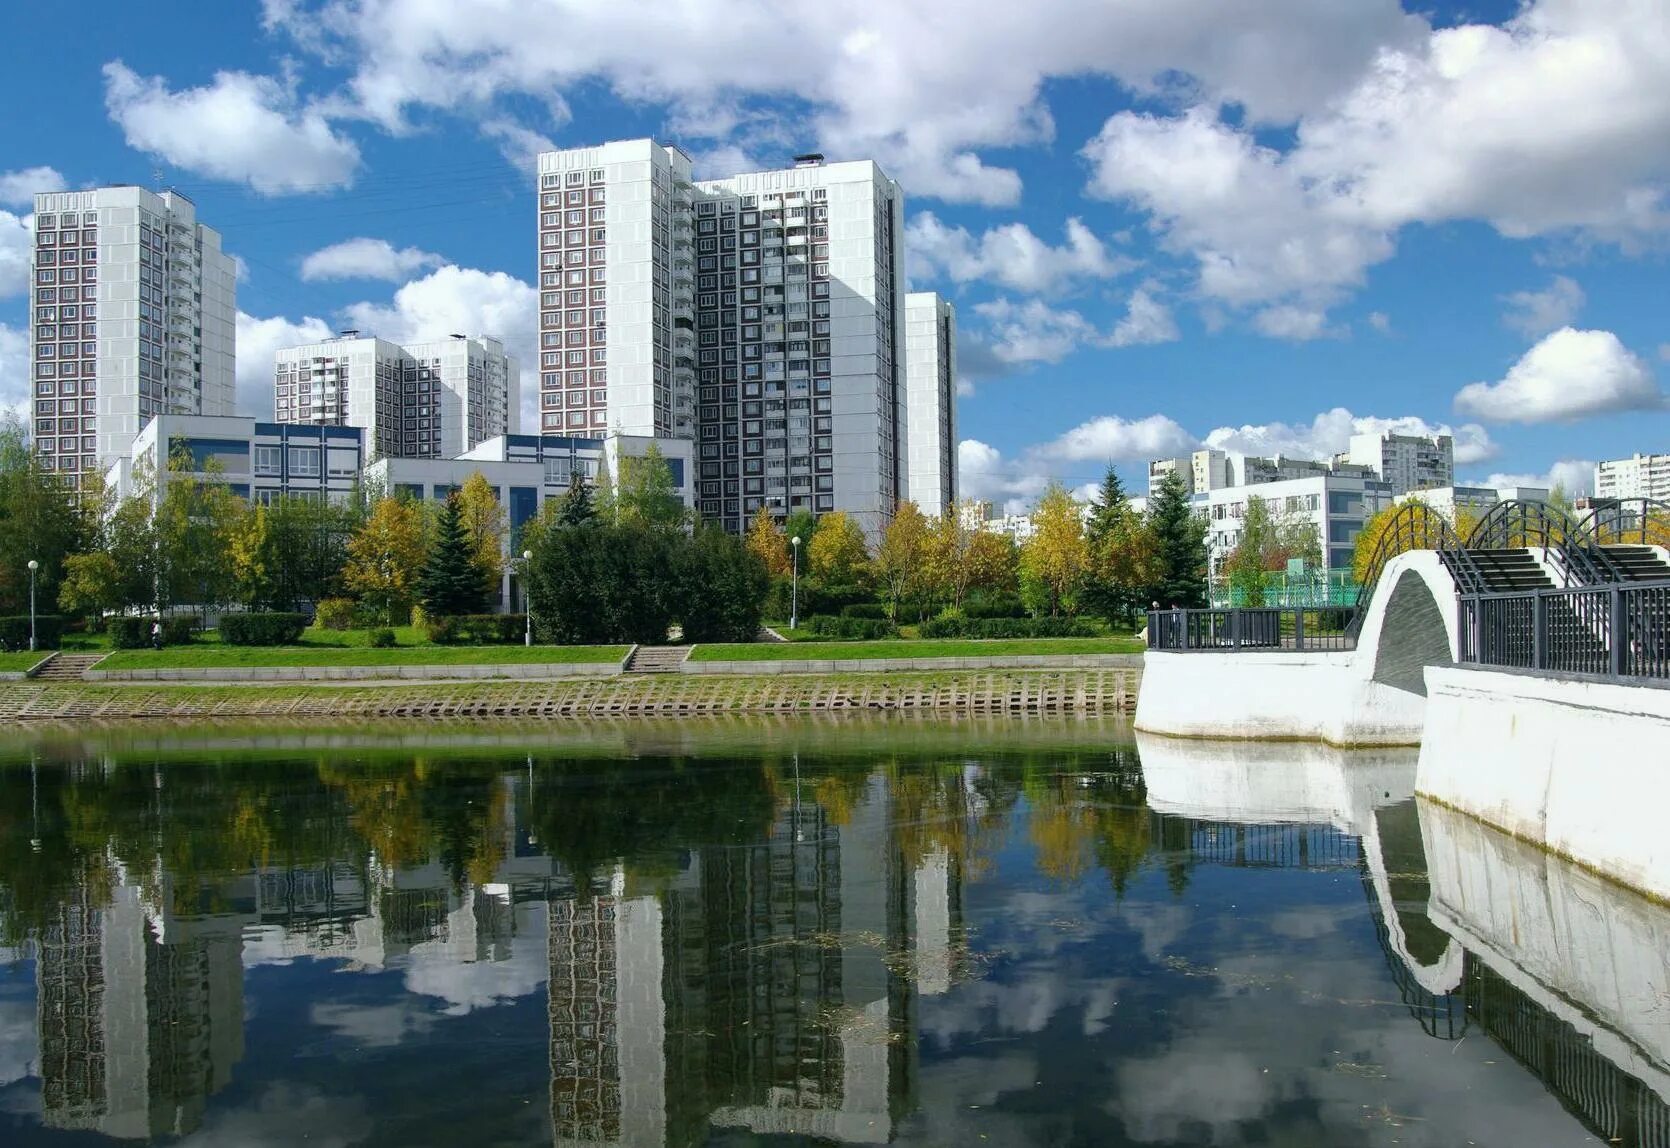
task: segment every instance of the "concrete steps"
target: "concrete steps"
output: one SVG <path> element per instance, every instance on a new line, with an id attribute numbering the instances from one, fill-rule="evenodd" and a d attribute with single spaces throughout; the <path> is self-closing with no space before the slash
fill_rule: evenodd
<path id="1" fill-rule="evenodd" d="M 1670 564 L 1661 559 L 1652 547 L 1641 545 L 1608 545 L 1603 550 L 1627 582 L 1641 582 L 1670 580 Z"/>
<path id="2" fill-rule="evenodd" d="M 661 673 L 678 673 L 689 656 L 692 646 L 638 646 L 625 668 L 625 672 L 646 674 Z"/>
<path id="3" fill-rule="evenodd" d="M 105 658 L 104 654 L 56 654 L 32 679 L 39 682 L 82 681 L 84 672 L 90 669 Z"/>

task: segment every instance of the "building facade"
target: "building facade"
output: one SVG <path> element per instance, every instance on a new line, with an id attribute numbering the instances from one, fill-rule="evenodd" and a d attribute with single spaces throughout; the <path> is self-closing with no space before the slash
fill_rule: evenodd
<path id="1" fill-rule="evenodd" d="M 1389 482 L 1356 474 L 1324 474 L 1312 476 L 1224 488 L 1192 496 L 1196 510 L 1205 514 L 1208 527 L 1207 541 L 1210 569 L 1214 576 L 1240 541 L 1248 506 L 1253 497 L 1262 500 L 1276 522 L 1308 522 L 1314 529 L 1325 571 L 1350 571 L 1353 565 L 1356 540 L 1368 518 L 1392 503 L 1394 493 Z"/>
<path id="2" fill-rule="evenodd" d="M 1396 496 L 1395 502 L 1400 505 L 1415 501 L 1421 502 L 1437 512 L 1455 525 L 1459 516 L 1465 526 L 1465 519 L 1477 520 L 1498 504 L 1505 501 L 1547 503 L 1550 497 L 1550 489 L 1529 487 L 1490 487 L 1457 485 L 1412 491 Z"/>
<path id="3" fill-rule="evenodd" d="M 236 314 L 234 262 L 221 251 L 219 233 L 197 222 L 195 205 L 179 192 L 153 193 L 137 187 L 106 187 L 93 190 L 39 194 L 35 200 L 31 295 L 32 438 L 45 466 L 84 486 L 124 453 L 151 419 L 161 414 L 233 414 Z"/>
<path id="4" fill-rule="evenodd" d="M 348 501 L 358 485 L 365 460 L 362 431 L 355 427 L 282 425 L 240 416 L 161 415 L 155 418 L 133 439 L 128 452 L 114 459 L 105 477 L 107 487 L 119 500 L 146 489 L 158 498 L 172 476 L 210 477 L 226 482 L 233 493 L 258 505 L 269 505 L 283 497 L 323 499 L 338 503 Z M 183 470 L 177 466 L 187 458 L 191 460 Z"/>
<path id="5" fill-rule="evenodd" d="M 275 357 L 274 415 L 279 423 L 363 428 L 372 457 L 451 459 L 494 437 L 518 432 L 520 420 L 519 366 L 496 338 L 455 335 L 438 341 L 403 345 L 345 330 L 340 338 L 279 350 Z"/>
<path id="6" fill-rule="evenodd" d="M 1425 489 L 1453 487 L 1455 483 L 1453 437 L 1448 435 L 1424 436 L 1385 432 L 1352 435 L 1347 451 L 1335 458 L 1336 466 L 1343 463 L 1370 468 L 1380 480 L 1391 484 L 1396 494 Z"/>
<path id="7" fill-rule="evenodd" d="M 824 164 L 821 156 L 800 157 L 793 168 L 695 182 L 687 154 L 646 139 L 544 153 L 539 157 L 540 429 L 546 433 L 619 433 L 696 441 L 698 505 L 702 517 L 737 532 L 762 505 L 773 513 L 846 511 L 878 535 L 907 491 L 903 343 L 902 191 L 871 161 Z"/>
<path id="8" fill-rule="evenodd" d="M 954 306 L 934 292 L 907 294 L 905 305 L 905 368 L 906 390 L 905 417 L 907 496 L 925 515 L 938 516 L 955 510 L 958 500 L 955 403 L 956 393 L 956 323 Z"/>
<path id="9" fill-rule="evenodd" d="M 1638 454 L 1628 458 L 1602 462 L 1596 465 L 1594 496 L 1598 499 L 1650 498 L 1670 503 L 1670 454 Z"/>

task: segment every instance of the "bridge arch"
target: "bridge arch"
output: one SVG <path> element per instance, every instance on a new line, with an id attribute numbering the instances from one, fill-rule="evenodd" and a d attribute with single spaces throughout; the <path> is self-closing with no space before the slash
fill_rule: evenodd
<path id="1" fill-rule="evenodd" d="M 1436 550 L 1415 550 L 1396 555 L 1386 563 L 1363 613 L 1363 620 L 1357 643 L 1357 656 L 1371 681 L 1423 697 L 1426 693 L 1423 670 L 1429 665 L 1453 665 L 1458 660 L 1457 637 L 1459 606 L 1456 581 Z"/>

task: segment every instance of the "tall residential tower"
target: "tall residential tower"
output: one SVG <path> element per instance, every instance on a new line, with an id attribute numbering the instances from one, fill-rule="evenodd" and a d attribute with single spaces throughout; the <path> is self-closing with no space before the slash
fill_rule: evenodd
<path id="1" fill-rule="evenodd" d="M 696 183 L 686 154 L 646 139 L 544 153 L 539 157 L 540 416 L 543 433 L 620 433 L 697 440 L 698 511 L 735 532 L 763 505 L 773 513 L 847 511 L 875 535 L 907 494 L 903 342 L 902 191 L 872 161 L 825 164 L 821 156 L 801 156 L 793 167 Z"/>
<path id="2" fill-rule="evenodd" d="M 234 262 L 221 251 L 219 233 L 197 222 L 194 204 L 178 192 L 153 193 L 135 186 L 36 195 L 31 324 L 34 441 L 45 466 L 82 482 L 127 451 L 136 434 L 157 414 L 233 414 L 236 313 Z"/>
<path id="3" fill-rule="evenodd" d="M 936 293 L 912 293 L 906 297 L 905 319 L 907 495 L 926 516 L 955 513 L 958 499 L 955 404 L 956 394 L 955 307 Z"/>

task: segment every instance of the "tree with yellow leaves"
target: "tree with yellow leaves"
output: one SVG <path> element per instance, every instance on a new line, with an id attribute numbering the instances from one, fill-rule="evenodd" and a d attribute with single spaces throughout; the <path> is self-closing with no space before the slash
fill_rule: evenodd
<path id="1" fill-rule="evenodd" d="M 1052 616 L 1076 612 L 1078 595 L 1088 567 L 1088 554 L 1079 504 L 1060 482 L 1052 481 L 1033 511 L 1033 533 L 1021 550 L 1021 588 L 1023 600 L 1034 613 Z"/>
<path id="2" fill-rule="evenodd" d="M 791 575 L 791 558 L 788 541 L 781 527 L 763 504 L 751 520 L 747 533 L 746 541 L 749 551 L 759 558 L 772 578 L 787 577 Z"/>
<path id="3" fill-rule="evenodd" d="M 870 558 L 863 531 L 855 520 L 841 510 L 824 514 L 819 520 L 808 550 L 809 572 L 824 586 L 849 586 L 866 584 L 870 575 Z"/>
<path id="4" fill-rule="evenodd" d="M 370 515 L 349 540 L 347 564 L 344 569 L 344 584 L 376 607 L 380 607 L 392 626 L 396 608 L 410 602 L 424 561 L 423 516 L 418 504 L 411 499 L 384 497 L 375 504 Z"/>
<path id="5" fill-rule="evenodd" d="M 901 504 L 883 535 L 875 560 L 875 569 L 886 590 L 890 612 L 897 621 L 900 603 L 910 597 L 918 597 L 926 584 L 925 569 L 930 550 L 930 530 L 928 522 L 914 502 L 908 501 Z"/>
<path id="6" fill-rule="evenodd" d="M 477 470 L 464 483 L 458 494 L 460 516 L 476 566 L 480 569 L 490 602 L 498 600 L 504 568 L 504 540 L 507 530 L 507 514 L 499 502 L 494 486 Z"/>

